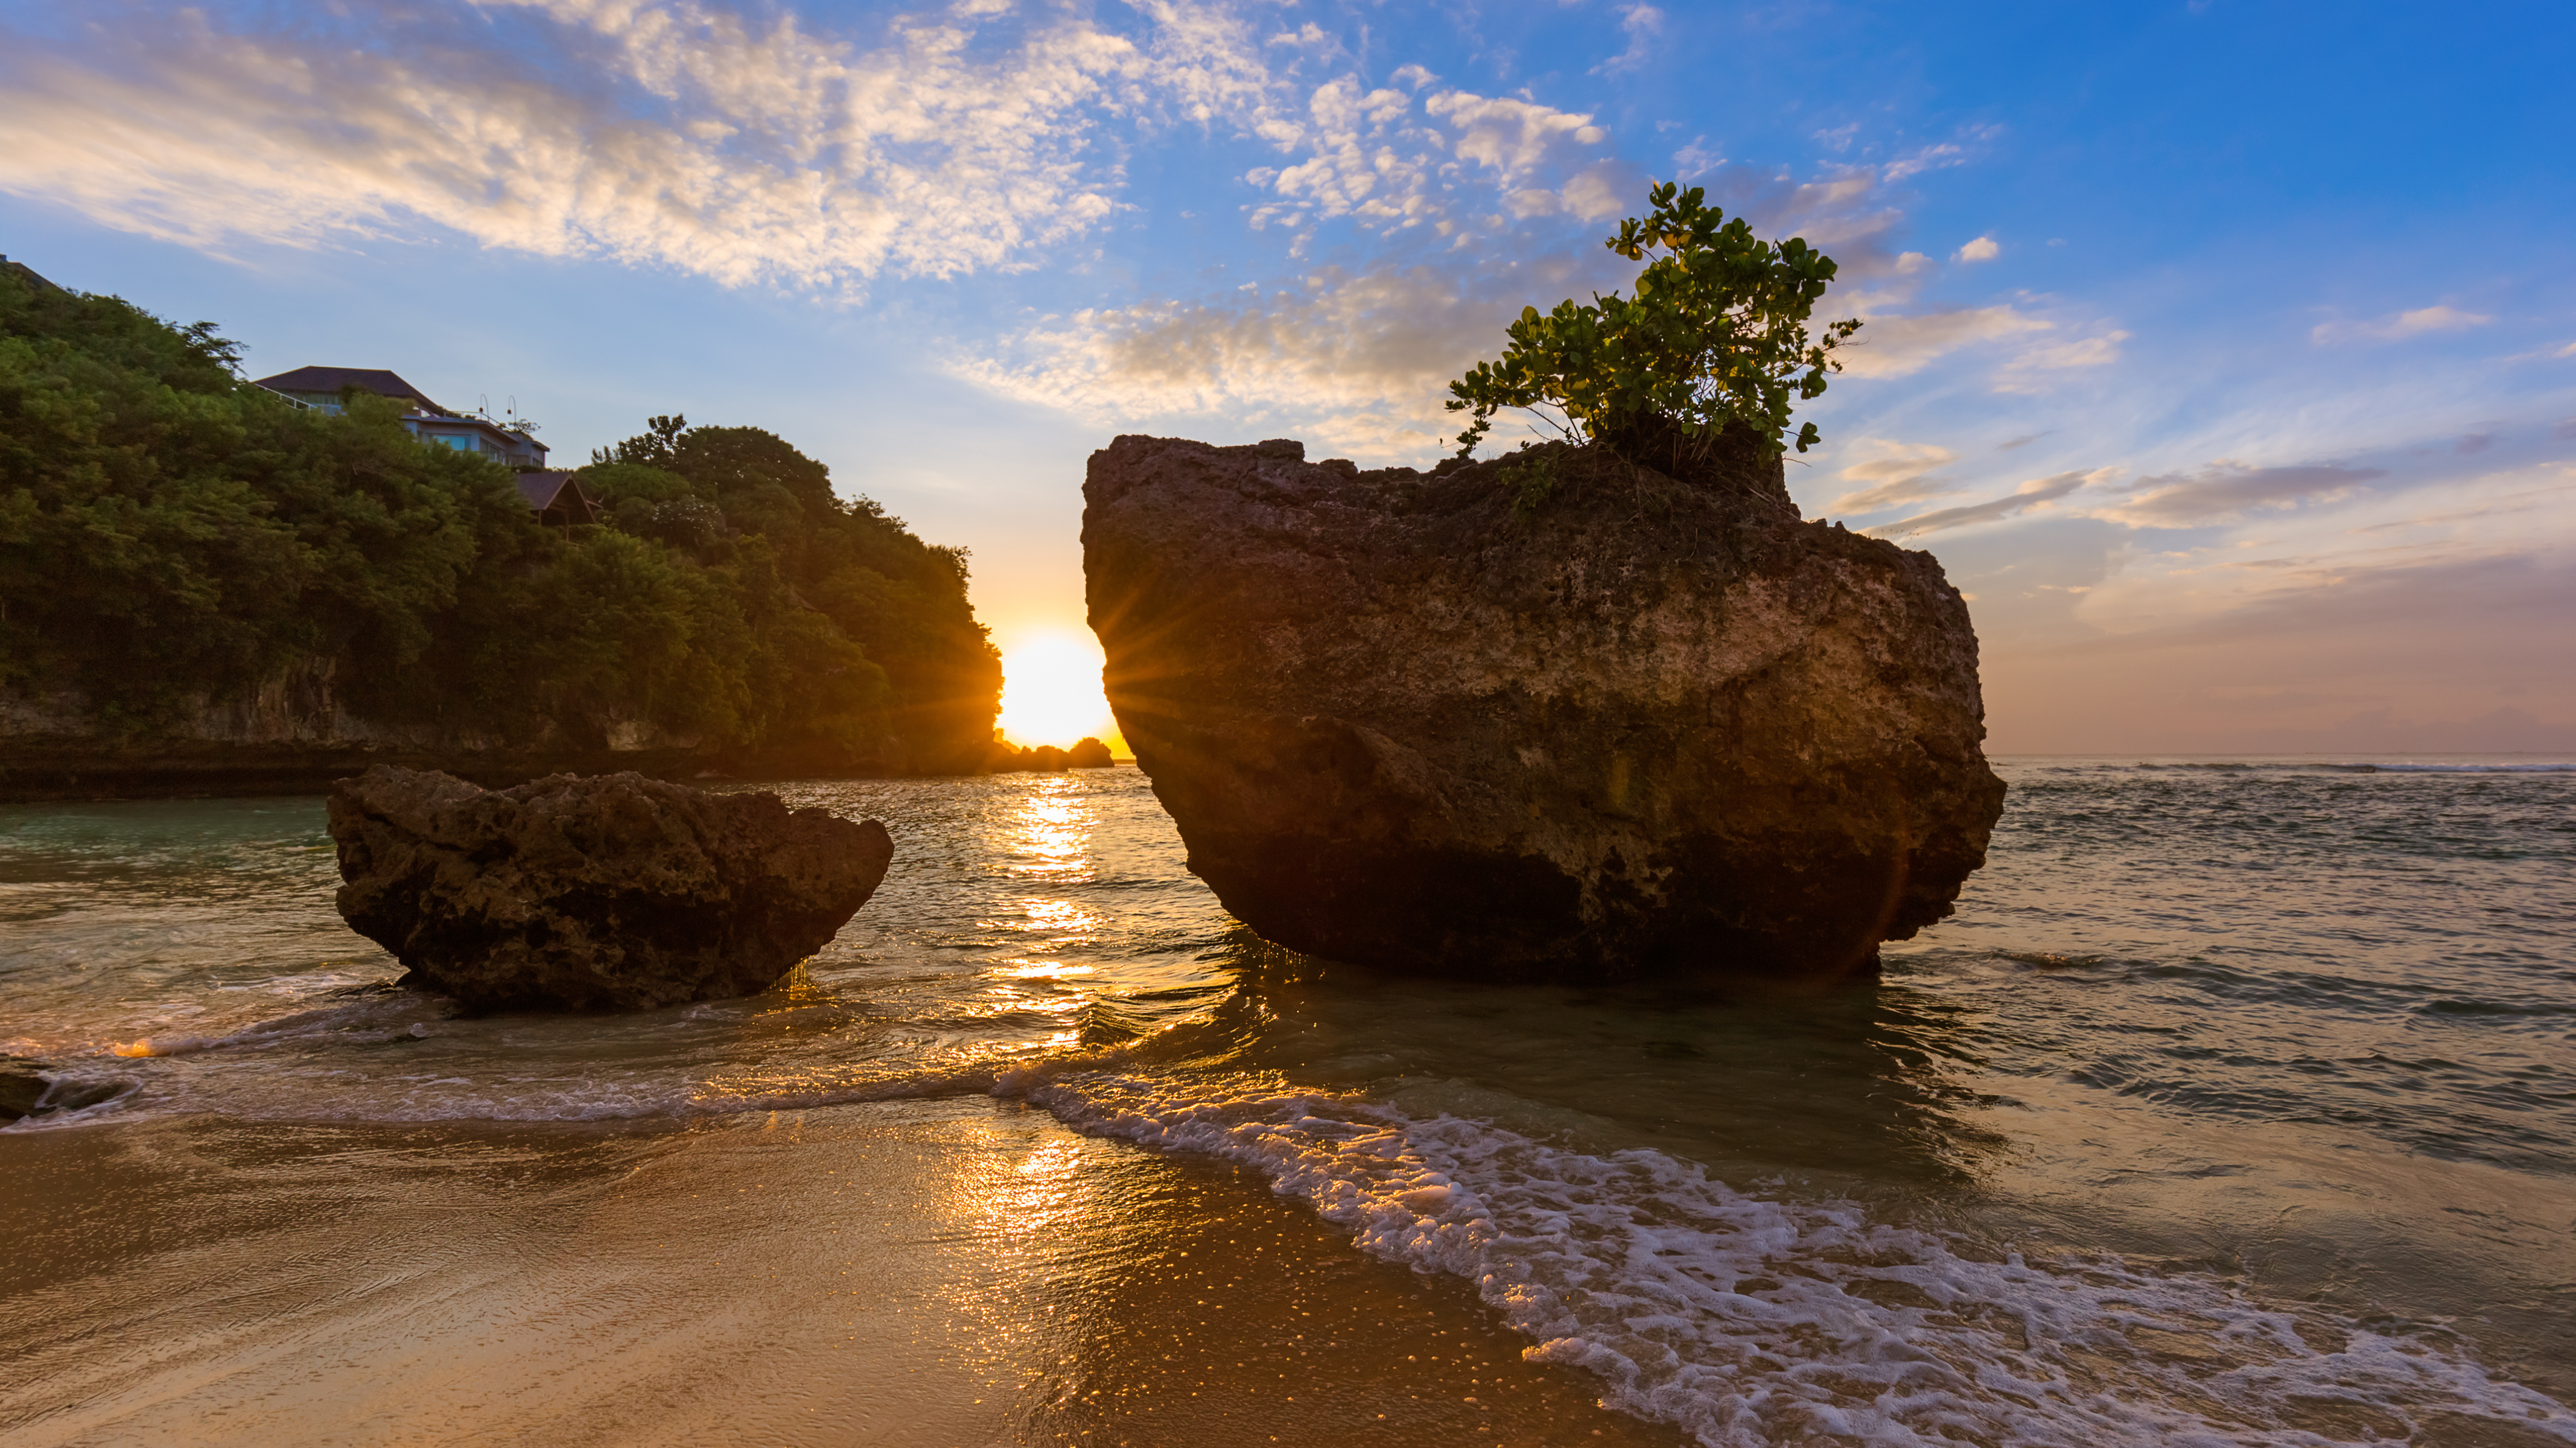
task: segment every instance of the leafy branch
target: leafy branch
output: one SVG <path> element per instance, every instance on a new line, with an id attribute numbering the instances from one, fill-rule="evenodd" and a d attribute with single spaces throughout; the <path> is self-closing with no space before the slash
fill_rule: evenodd
<path id="1" fill-rule="evenodd" d="M 1697 443 L 1738 424 L 1764 435 L 1775 453 L 1788 446 L 1791 403 L 1823 394 L 1829 373 L 1842 370 L 1830 353 L 1862 325 L 1857 319 L 1828 323 L 1809 333 L 1808 317 L 1838 271 L 1835 262 L 1797 237 L 1774 246 L 1705 202 L 1703 190 L 1664 182 L 1649 189 L 1650 215 L 1625 219 L 1606 247 L 1632 261 L 1654 258 L 1636 278 L 1634 298 L 1597 294 L 1588 306 L 1568 299 L 1547 315 L 1527 306 L 1507 329 L 1510 344 L 1499 361 L 1480 363 L 1451 384 L 1447 410 L 1473 414 L 1460 439 L 1460 457 L 1471 455 L 1501 408 L 1524 409 L 1569 438 L 1588 438 L 1613 445 L 1669 424 Z M 1802 453 L 1818 440 L 1814 423 L 1805 423 L 1793 440 Z"/>

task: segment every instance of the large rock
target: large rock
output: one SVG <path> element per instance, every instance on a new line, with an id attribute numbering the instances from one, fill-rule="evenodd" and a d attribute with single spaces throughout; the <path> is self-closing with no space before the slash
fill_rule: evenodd
<path id="1" fill-rule="evenodd" d="M 705 792 L 632 774 L 557 776 L 493 792 L 441 773 L 380 766 L 334 785 L 328 815 L 344 881 L 335 903 L 352 928 L 380 943 L 410 970 L 404 983 L 446 993 L 476 1011 L 511 1006 L 639 1008 L 757 993 L 827 943 L 872 895 L 888 866 L 892 842 L 879 821 L 851 822 L 817 808 L 790 812 L 775 794 Z"/>
<path id="2" fill-rule="evenodd" d="M 1191 866 L 1236 916 L 1273 941 L 1327 958 L 1480 977 L 1583 980 L 1741 970 L 1828 978 L 1874 965 L 1877 946 L 1941 918 L 1983 854 L 2004 790 L 1984 761 L 1975 641 L 1964 602 L 1931 557 L 1797 516 L 1776 457 L 1737 438 L 1710 459 L 1664 458 L 1679 479 L 1591 448 L 1553 447 L 1431 474 L 1306 462 L 1298 442 L 1226 447 L 1129 435 L 1090 459 L 1083 530 L 1090 619 L 1106 650 L 1105 686 L 1122 731 L 1186 841 Z"/>

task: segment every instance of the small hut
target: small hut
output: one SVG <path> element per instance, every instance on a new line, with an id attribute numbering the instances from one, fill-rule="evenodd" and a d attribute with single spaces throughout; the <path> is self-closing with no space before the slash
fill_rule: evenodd
<path id="1" fill-rule="evenodd" d="M 517 473 L 517 486 L 523 498 L 543 523 L 553 527 L 599 522 L 598 504 L 588 497 L 572 472 L 559 470 L 527 470 Z"/>

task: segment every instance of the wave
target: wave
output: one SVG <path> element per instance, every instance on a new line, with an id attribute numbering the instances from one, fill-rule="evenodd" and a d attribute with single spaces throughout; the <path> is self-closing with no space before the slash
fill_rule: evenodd
<path id="1" fill-rule="evenodd" d="M 2500 773 L 2576 773 L 2576 763 L 2491 764 L 2487 763 L 2453 764 L 2427 763 L 2360 763 L 2322 765 L 2317 767 L 2345 772 L 2384 773 L 2479 774 Z"/>
<path id="2" fill-rule="evenodd" d="M 2576 762 L 2490 763 L 2441 763 L 2285 760 L 2140 761 L 2129 768 L 2152 772 L 2205 772 L 2238 773 L 2273 770 L 2368 774 L 2373 773 L 2412 774 L 2553 774 L 2576 773 Z"/>
<path id="3" fill-rule="evenodd" d="M 457 1007 L 443 997 L 405 991 L 386 983 L 333 993 L 351 998 L 344 1004 L 319 1007 L 268 1020 L 232 1031 L 208 1035 L 165 1033 L 107 1045 L 107 1054 L 126 1059 L 170 1057 L 234 1048 L 261 1048 L 292 1042 L 367 1033 L 380 1042 L 427 1037 L 427 1020 L 453 1016 Z"/>
<path id="4" fill-rule="evenodd" d="M 2112 1258 L 2033 1260 L 1953 1235 L 1883 1224 L 1851 1202 L 1796 1202 L 1741 1193 L 1693 1164 L 1648 1149 L 1586 1155 L 1461 1116 L 1416 1117 L 1380 1102 L 1241 1079 L 1193 1084 L 1098 1072 L 999 1081 L 1085 1133 L 1218 1156 L 1266 1173 L 1277 1191 L 1303 1198 L 1376 1256 L 1465 1278 L 1534 1345 L 1527 1358 L 1585 1368 L 1607 1381 L 1610 1405 L 1679 1427 L 1712 1448 L 1743 1448 L 1826 1435 L 1891 1445 L 1953 1440 L 2158 1445 L 2358 1442 L 2476 1419 L 2576 1442 L 2576 1412 L 2530 1389 L 2497 1380 L 2434 1332 L 2411 1332 L 2262 1304 L 2215 1277 L 2153 1274 Z"/>
<path id="5" fill-rule="evenodd" d="M 1081 1051 L 990 1051 L 822 1072 L 745 1071 L 730 1076 L 487 1082 L 429 1071 L 379 1082 L 386 1094 L 339 1103 L 372 1120 L 582 1121 L 726 1115 L 980 1093 L 1028 1101 L 1085 1134 L 1219 1157 L 1259 1171 L 1381 1258 L 1466 1279 L 1531 1343 L 1524 1356 L 1597 1374 L 1608 1406 L 1678 1427 L 1711 1448 L 1746 1448 L 1825 1435 L 1887 1446 L 1942 1441 L 2309 1445 L 2404 1438 L 2444 1415 L 2502 1423 L 2576 1444 L 2576 1412 L 2536 1391 L 2495 1379 L 2444 1334 L 2264 1303 L 2214 1276 L 2157 1273 L 2112 1257 L 2034 1257 L 1953 1234 L 1878 1221 L 1860 1204 L 1739 1190 L 1691 1162 L 1649 1149 L 1588 1154 L 1426 1103 L 1474 1106 L 1475 1094 L 1452 1084 L 1405 1090 L 1396 1102 L 1249 1075 L 1173 1069 L 1222 1045 L 1234 1028 L 1218 1013 L 1138 1039 Z M 410 1038 L 424 1003 L 386 993 L 303 1012 L 222 1037 L 153 1039 L 154 1055 L 266 1046 L 328 1034 Z M 283 1107 L 313 1081 L 285 1072 L 269 1080 Z"/>

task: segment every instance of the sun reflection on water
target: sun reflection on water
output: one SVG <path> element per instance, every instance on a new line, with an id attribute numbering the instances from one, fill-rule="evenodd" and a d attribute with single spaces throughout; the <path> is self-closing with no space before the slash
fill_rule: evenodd
<path id="1" fill-rule="evenodd" d="M 1098 816 L 1079 782 L 1066 778 L 1046 778 L 1035 780 L 1016 810 L 1015 831 L 1008 843 L 1012 873 L 1066 883 L 1084 883 L 1093 878 L 1090 850 Z"/>
<path id="2" fill-rule="evenodd" d="M 1091 965 L 1054 962 L 1021 961 L 1011 963 L 1004 973 L 1016 979 L 1060 979 L 1094 974 L 1097 968 Z"/>

